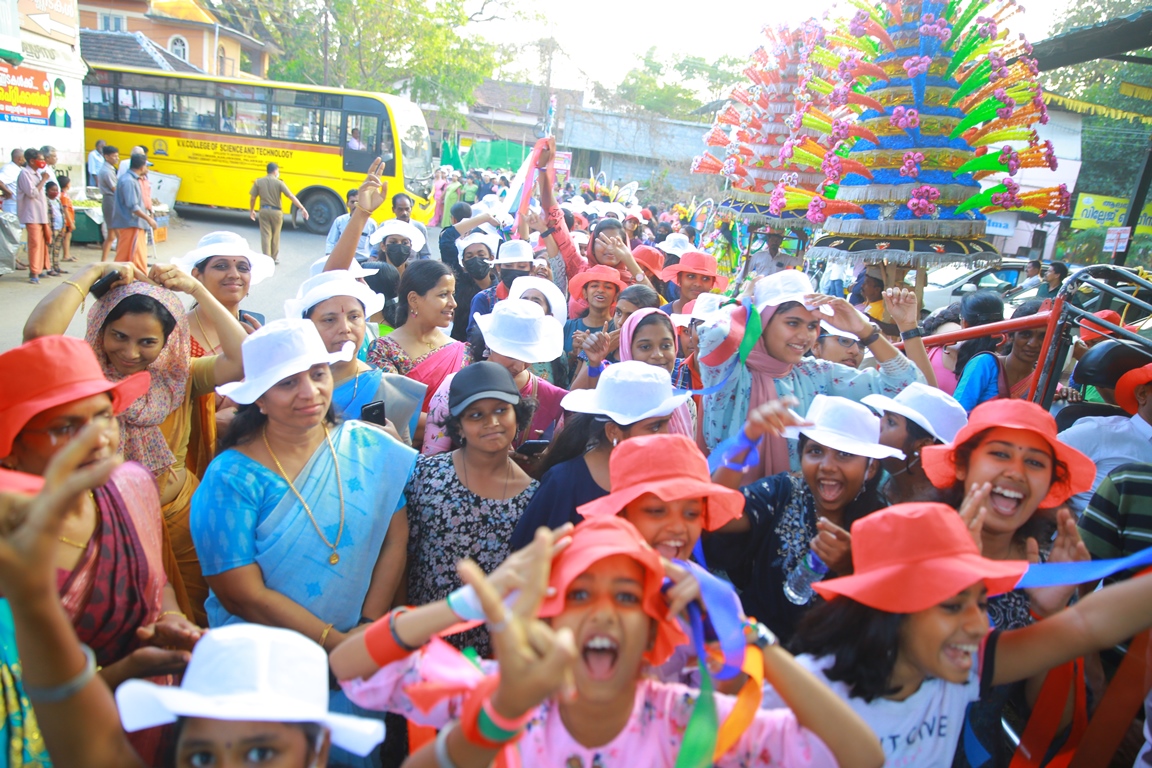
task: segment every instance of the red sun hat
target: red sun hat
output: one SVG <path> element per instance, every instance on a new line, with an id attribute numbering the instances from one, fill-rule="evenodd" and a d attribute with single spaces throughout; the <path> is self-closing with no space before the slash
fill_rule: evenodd
<path id="1" fill-rule="evenodd" d="M 688 251 L 682 255 L 679 262 L 663 269 L 660 274 L 660 279 L 680 285 L 679 278 L 680 273 L 691 273 L 714 277 L 714 287 L 722 293 L 728 286 L 728 277 L 719 274 L 717 261 L 714 256 L 700 251 Z"/>
<path id="2" fill-rule="evenodd" d="M 632 254 L 637 263 L 658 277 L 664 268 L 665 257 L 663 252 L 658 249 L 651 246 L 641 245 L 632 250 Z"/>
<path id="3" fill-rule="evenodd" d="M 0 491 L 4 492 L 19 493 L 31 495 L 39 493 L 42 489 L 45 481 L 43 477 L 22 472 L 0 468 Z"/>
<path id="4" fill-rule="evenodd" d="M 999 561 L 983 557 L 959 514 L 947 504 L 916 502 L 895 505 L 859 519 L 851 525 L 853 575 L 816 582 L 813 587 L 825 600 L 843 596 L 870 607 L 891 613 L 906 614 L 926 610 L 956 595 L 976 583 L 985 582 L 990 596 L 1012 591 L 1030 564 L 1021 560 Z"/>
<path id="5" fill-rule="evenodd" d="M 0 354 L 0 457 L 9 456 L 15 438 L 34 416 L 56 406 L 106 392 L 111 395 L 114 412 L 119 415 L 134 401 L 146 393 L 150 384 L 150 374 L 146 371 L 135 373 L 117 382 L 107 380 L 91 347 L 81 339 L 63 336 L 43 336 Z"/>
<path id="6" fill-rule="evenodd" d="M 1096 470 L 1095 463 L 1087 456 L 1058 439 L 1056 421 L 1048 411 L 1034 403 L 1016 399 L 996 399 L 980 404 L 971 412 L 967 425 L 962 428 L 950 444 L 927 446 L 921 449 L 922 466 L 929 479 L 937 488 L 946 489 L 953 487 L 956 482 L 955 454 L 958 448 L 985 430 L 1000 427 L 1028 431 L 1045 440 L 1051 448 L 1057 461 L 1064 463 L 1068 470 L 1064 477 L 1053 482 L 1048 493 L 1040 503 L 1040 507 L 1051 508 L 1062 503 L 1072 496 L 1090 489 L 1095 478 Z"/>
<path id="7" fill-rule="evenodd" d="M 606 282 L 616 285 L 619 292 L 628 286 L 621 278 L 618 269 L 605 265 L 596 265 L 578 274 L 569 281 L 569 294 L 574 297 L 583 298 L 583 290 L 587 283 L 595 281 Z"/>
<path id="8" fill-rule="evenodd" d="M 1115 388 L 1115 397 L 1118 404 L 1127 412 L 1133 415 L 1137 413 L 1139 406 L 1134 393 L 1135 388 L 1152 380 L 1152 363 L 1129 371 L 1120 377 Z"/>
<path id="9" fill-rule="evenodd" d="M 686 436 L 678 434 L 660 434 L 629 439 L 613 450 L 610 459 L 610 479 L 611 493 L 577 508 L 577 512 L 587 519 L 618 515 L 631 502 L 649 492 L 666 502 L 697 498 L 707 500 L 703 529 L 712 531 L 743 515 L 744 499 L 742 492 L 712 483 L 706 459 L 694 442 Z"/>
<path id="10" fill-rule="evenodd" d="M 1092 342 L 1101 338 L 1113 336 L 1112 330 L 1090 320 L 1085 319 L 1081 320 L 1080 340 L 1086 343 Z M 1092 314 L 1099 319 L 1130 330 L 1135 331 L 1138 326 L 1123 326 L 1121 316 L 1114 310 L 1102 310 Z"/>
<path id="11" fill-rule="evenodd" d="M 584 521 L 574 528 L 571 544 L 552 561 L 549 585 L 554 591 L 544 600 L 538 615 L 543 619 L 561 614 L 564 610 L 569 585 L 596 562 L 615 555 L 626 555 L 640 564 L 645 570 L 642 607 L 645 613 L 656 622 L 656 635 L 653 644 L 644 654 L 644 659 L 654 667 L 666 662 L 676 647 L 688 643 L 688 638 L 675 620 L 667 619 L 668 607 L 661 590 L 664 578 L 664 570 L 661 558 L 647 543 L 632 524 L 622 518 L 611 516 Z"/>

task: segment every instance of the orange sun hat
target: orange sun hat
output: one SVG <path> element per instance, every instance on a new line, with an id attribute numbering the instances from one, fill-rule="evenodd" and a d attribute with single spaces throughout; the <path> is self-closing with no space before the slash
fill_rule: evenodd
<path id="1" fill-rule="evenodd" d="M 613 450 L 610 457 L 610 481 L 611 493 L 577 508 L 577 512 L 587 518 L 616 516 L 631 502 L 650 492 L 666 502 L 697 498 L 706 499 L 703 529 L 712 531 L 743 515 L 744 499 L 742 492 L 712 482 L 706 458 L 691 439 L 681 434 L 658 434 L 629 439 Z"/>
<path id="2" fill-rule="evenodd" d="M 1117 404 L 1130 414 L 1135 415 L 1138 410 L 1138 402 L 1135 397 L 1135 388 L 1152 380 L 1152 363 L 1129 371 L 1119 378 L 1115 387 L 1115 395 Z"/>
<path id="3" fill-rule="evenodd" d="M 114 411 L 117 416 L 148 391 L 151 379 L 147 371 L 138 372 L 116 382 L 106 379 L 94 351 L 84 340 L 65 336 L 44 336 L 25 343 L 0 355 L 0 457 L 9 456 L 15 438 L 34 416 L 53 407 L 101 393 L 108 393 L 111 397 Z"/>
<path id="4" fill-rule="evenodd" d="M 894 505 L 857 520 L 851 525 L 853 575 L 816 582 L 813 587 L 825 600 L 843 596 L 875 609 L 893 613 L 905 614 L 926 610 L 954 596 L 976 583 L 985 582 L 990 595 L 1002 594 L 1012 590 L 1028 568 L 1028 561 L 998 561 L 982 557 L 967 527 L 954 509 L 945 504 L 918 502 Z"/>
<path id="5" fill-rule="evenodd" d="M 624 555 L 633 559 L 643 567 L 645 574 L 642 605 L 644 612 L 656 622 L 656 632 L 653 644 L 644 654 L 644 659 L 656 667 L 668 660 L 676 646 L 688 643 L 688 638 L 675 620 L 667 618 L 668 607 L 662 592 L 664 569 L 660 556 L 641 536 L 634 526 L 622 518 L 612 516 L 583 521 L 573 530 L 571 544 L 553 559 L 549 584 L 552 595 L 544 600 L 538 615 L 542 618 L 557 616 L 564 611 L 568 586 L 596 562 L 617 555 Z"/>
<path id="6" fill-rule="evenodd" d="M 1055 418 L 1046 410 L 1034 403 L 1017 399 L 997 399 L 982 403 L 971 412 L 967 425 L 960 429 L 953 441 L 946 445 L 925 446 L 921 451 L 922 466 L 931 483 L 938 488 L 945 489 L 953 487 L 957 481 L 955 455 L 959 447 L 984 431 L 998 427 L 1028 431 L 1043 439 L 1051 448 L 1056 460 L 1065 464 L 1068 471 L 1054 481 L 1040 506 L 1046 508 L 1056 507 L 1072 496 L 1090 489 L 1095 478 L 1096 470 L 1095 463 L 1084 454 L 1059 440 Z"/>
<path id="7" fill-rule="evenodd" d="M 583 298 L 583 289 L 590 282 L 599 281 L 617 285 L 618 292 L 629 286 L 621 279 L 618 269 L 605 265 L 596 265 L 578 274 L 569 281 L 569 296 Z"/>
<path id="8" fill-rule="evenodd" d="M 679 262 L 663 269 L 659 275 L 662 280 L 673 282 L 679 286 L 679 274 L 689 273 L 714 277 L 714 288 L 721 292 L 727 289 L 728 278 L 719 273 L 717 260 L 714 256 L 700 251 L 688 251 L 681 256 Z"/>

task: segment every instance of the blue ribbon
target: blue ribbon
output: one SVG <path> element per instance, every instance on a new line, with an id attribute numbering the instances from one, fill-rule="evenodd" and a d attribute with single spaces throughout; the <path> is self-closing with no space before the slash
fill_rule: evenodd
<path id="1" fill-rule="evenodd" d="M 701 594 L 701 601 L 708 611 L 704 621 L 707 636 L 718 641 L 725 660 L 724 666 L 715 676 L 720 679 L 731 679 L 740 673 L 743 665 L 746 640 L 743 629 L 744 621 L 740 600 L 731 584 L 714 576 L 699 564 L 689 561 L 675 560 L 676 564 L 688 570 L 698 582 Z M 706 650 L 702 643 L 695 648 L 698 657 L 705 658 Z"/>
<path id="2" fill-rule="evenodd" d="M 1152 565 L 1152 546 L 1125 558 L 1075 562 L 1032 564 L 1017 584 L 1018 589 L 1058 586 L 1095 582 L 1119 572 L 1146 567 Z"/>

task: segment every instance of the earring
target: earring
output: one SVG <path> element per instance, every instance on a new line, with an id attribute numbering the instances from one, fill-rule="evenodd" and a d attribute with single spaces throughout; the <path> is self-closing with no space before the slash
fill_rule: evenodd
<path id="1" fill-rule="evenodd" d="M 412 309 L 410 312 L 411 316 L 416 317 L 418 313 L 417 312 L 416 310 Z"/>
<path id="2" fill-rule="evenodd" d="M 613 447 L 616 447 L 618 444 L 619 440 L 617 439 L 613 439 L 612 443 Z"/>

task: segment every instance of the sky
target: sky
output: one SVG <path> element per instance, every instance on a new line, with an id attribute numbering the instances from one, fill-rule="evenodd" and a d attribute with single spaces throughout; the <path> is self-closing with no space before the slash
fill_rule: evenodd
<path id="1" fill-rule="evenodd" d="M 518 0 L 524 10 L 548 15 L 551 19 L 542 23 L 491 22 L 475 28 L 490 40 L 513 40 L 528 42 L 551 36 L 559 43 L 561 51 L 553 59 L 553 87 L 587 89 L 592 79 L 608 86 L 616 86 L 649 48 L 656 47 L 657 58 L 666 61 L 678 55 L 698 55 L 712 61 L 726 54 L 744 58 L 763 42 L 762 28 L 767 24 L 795 24 L 835 6 L 827 0 L 809 0 L 805 2 L 774 0 L 721 0 L 716 11 L 708 14 L 706 3 L 677 0 L 659 4 L 622 0 L 584 0 L 577 4 L 557 4 L 543 0 Z M 1024 32 L 1031 42 L 1046 38 L 1049 25 L 1070 0 L 1030 0 L 1035 10 L 1012 19 L 1011 30 Z M 541 70 L 537 50 L 526 50 L 513 66 L 543 84 L 543 75 L 532 77 Z"/>

